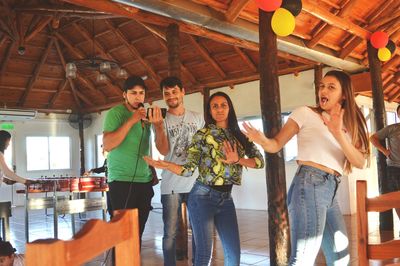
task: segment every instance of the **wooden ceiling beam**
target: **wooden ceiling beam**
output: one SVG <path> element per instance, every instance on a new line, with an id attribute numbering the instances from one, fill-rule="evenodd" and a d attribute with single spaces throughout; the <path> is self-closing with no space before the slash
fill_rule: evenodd
<path id="1" fill-rule="evenodd" d="M 41 69 L 45 62 L 50 51 L 52 47 L 54 42 L 54 38 L 50 38 L 50 39 L 47 45 L 46 49 L 43 53 L 39 62 L 36 66 L 32 78 L 29 80 L 28 85 L 22 96 L 20 98 L 18 104 L 20 106 L 24 106 L 25 103 L 28 95 L 33 87 L 33 86 L 37 79 L 39 75 Z"/>
<path id="2" fill-rule="evenodd" d="M 395 101 L 396 100 L 400 97 L 400 89 L 398 89 L 396 93 L 390 97 L 389 97 L 388 101 L 391 102 Z M 400 87 L 400 85 L 397 85 L 397 87 Z"/>
<path id="3" fill-rule="evenodd" d="M 258 72 L 257 66 L 254 63 L 248 55 L 238 47 L 234 46 L 234 50 L 250 69 L 254 72 Z"/>
<path id="4" fill-rule="evenodd" d="M 388 0 L 383 3 L 383 5 L 378 8 L 372 13 L 368 16 L 367 21 L 371 24 L 375 22 L 373 21 L 377 21 L 380 16 L 385 10 L 387 11 L 390 6 L 392 6 L 394 0 Z M 344 47 L 342 49 L 339 54 L 339 57 L 343 59 L 347 57 L 354 49 L 364 41 L 365 40 L 357 36 L 354 40 L 349 43 Z"/>
<path id="5" fill-rule="evenodd" d="M 77 77 L 82 83 L 81 79 L 86 86 L 86 87 L 90 89 L 98 95 L 100 94 L 104 103 L 106 100 L 106 95 L 104 95 L 102 91 L 97 90 L 93 84 L 88 80 L 80 75 L 81 74 L 77 72 Z M 56 49 L 63 67 L 65 73 L 66 62 L 59 43 L 58 40 L 59 39 L 55 39 L 55 43 Z M 70 82 L 71 92 L 74 85 L 72 79 L 68 78 L 69 84 Z M 63 42 L 66 47 L 68 47 L 71 45 L 68 41 L 64 40 Z M 81 54 L 79 50 L 72 52 L 78 54 L 79 55 Z M 56 36 L 60 34 L 56 33 Z M 72 49 L 74 49 L 73 46 Z M 80 57 L 78 56 L 78 57 L 79 59 Z"/>
<path id="6" fill-rule="evenodd" d="M 139 60 L 141 64 L 148 72 L 151 78 L 157 85 L 159 84 L 161 79 L 156 73 L 147 61 L 141 55 L 138 51 L 129 41 L 119 28 L 115 27 L 109 20 L 104 20 L 105 24 L 111 29 L 112 29 L 114 33 L 126 46 L 133 56 Z"/>
<path id="7" fill-rule="evenodd" d="M 225 78 L 226 78 L 226 74 L 218 64 L 209 54 L 205 48 L 194 38 L 190 35 L 188 35 L 188 38 L 194 47 L 200 54 L 214 69 L 220 77 Z"/>
<path id="8" fill-rule="evenodd" d="M 247 5 L 250 1 L 251 0 L 232 0 L 228 9 L 225 14 L 225 16 L 226 20 L 233 23 L 238 17 L 241 12 Z"/>
<path id="9" fill-rule="evenodd" d="M 294 55 L 284 52 L 278 51 L 278 57 L 279 57 L 293 61 L 304 64 L 309 65 L 314 65 L 318 63 L 319 62 L 317 62 L 307 59 Z"/>
<path id="10" fill-rule="evenodd" d="M 168 49 L 166 43 L 166 32 L 153 26 L 144 23 L 138 22 L 140 24 L 148 30 L 158 41 L 163 50 L 168 54 Z M 180 62 L 181 66 L 182 74 L 193 84 L 197 84 L 198 82 L 189 69 L 185 66 L 183 62 Z M 184 47 L 180 46 L 180 50 Z"/>
<path id="11" fill-rule="evenodd" d="M 3 19 L 3 18 L 0 17 L 0 30 L 4 32 L 4 33 L 8 35 L 9 38 L 15 41 L 16 41 L 17 38 L 16 37 L 10 28 L 7 24 Z"/>
<path id="12" fill-rule="evenodd" d="M 40 32 L 49 24 L 52 19 L 52 17 L 43 17 L 33 28 L 33 29 L 25 34 L 25 42 L 29 42 L 31 40 Z"/>
<path id="13" fill-rule="evenodd" d="M 392 68 L 394 68 L 394 71 L 397 71 L 396 67 L 400 64 L 400 57 L 399 55 L 395 55 L 394 57 L 387 62 L 382 66 L 382 72 L 385 72 Z"/>
<path id="14" fill-rule="evenodd" d="M 355 35 L 362 38 L 362 39 L 367 40 L 371 34 L 369 31 L 353 23 L 347 19 L 340 18 L 336 16 L 328 11 L 320 7 L 316 1 L 312 0 L 303 0 L 303 8 L 302 10 L 326 22 L 330 25 L 334 26 Z"/>
<path id="15" fill-rule="evenodd" d="M 65 78 L 59 85 L 56 92 L 55 93 L 52 97 L 48 104 L 46 108 L 52 108 L 54 104 L 54 103 L 63 90 L 65 89 L 68 82 L 67 78 L 66 80 Z"/>
<path id="16" fill-rule="evenodd" d="M 1 81 L 5 73 L 6 68 L 8 63 L 11 56 L 12 50 L 14 49 L 15 43 L 12 39 L 8 46 L 4 56 L 2 60 L 1 59 L 2 63 L 0 67 L 0 81 Z"/>
<path id="17" fill-rule="evenodd" d="M 315 47 L 318 43 L 333 27 L 333 26 L 324 21 L 319 32 L 306 44 L 309 48 L 311 48 Z M 336 16 L 341 17 L 339 18 L 347 19 L 353 8 L 357 2 L 357 0 L 349 0 L 344 6 L 338 13 Z"/>

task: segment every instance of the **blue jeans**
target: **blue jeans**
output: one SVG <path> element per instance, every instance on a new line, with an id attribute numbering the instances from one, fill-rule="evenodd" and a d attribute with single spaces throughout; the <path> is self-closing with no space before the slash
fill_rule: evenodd
<path id="1" fill-rule="evenodd" d="M 182 217 L 181 210 L 181 205 L 184 201 L 186 204 L 189 193 L 174 193 L 172 194 L 165 194 L 161 195 L 161 202 L 163 206 L 163 219 L 164 227 L 163 244 L 162 242 L 163 247 L 164 265 L 167 266 L 176 266 L 176 238 L 178 227 L 179 221 Z M 195 254 L 194 242 L 192 238 L 192 253 Z"/>
<path id="2" fill-rule="evenodd" d="M 188 208 L 196 247 L 195 260 L 194 266 L 205 266 L 209 265 L 211 259 L 213 240 L 213 230 L 215 226 L 221 240 L 224 252 L 224 266 L 236 266 L 240 264 L 240 243 L 237 219 L 234 203 L 230 192 L 222 192 L 215 190 L 208 186 L 197 181 L 189 194 L 188 203 Z"/>
<path id="3" fill-rule="evenodd" d="M 291 234 L 291 255 L 289 265 L 313 266 L 321 245 L 326 259 L 327 265 L 334 265 L 338 266 L 349 265 L 350 258 L 348 249 L 349 245 L 345 224 L 336 197 L 336 192 L 339 181 L 338 177 L 313 167 L 303 165 L 299 167 L 297 171 L 288 193 L 288 205 Z"/>

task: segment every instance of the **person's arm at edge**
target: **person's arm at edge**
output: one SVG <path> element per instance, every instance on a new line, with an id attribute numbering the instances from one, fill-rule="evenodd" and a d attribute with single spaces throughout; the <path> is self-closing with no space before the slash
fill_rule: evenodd
<path id="1" fill-rule="evenodd" d="M 370 142 L 382 153 L 387 157 L 390 153 L 390 151 L 384 147 L 381 143 L 379 138 L 378 137 L 376 133 L 374 134 L 370 137 Z"/>
<path id="2" fill-rule="evenodd" d="M 8 168 L 7 164 L 6 164 L 3 156 L 0 156 L 0 164 L 2 171 L 3 169 L 4 174 L 7 179 L 15 181 L 19 183 L 25 184 L 27 181 L 28 180 L 24 178 L 19 176 L 13 172 L 13 171 Z"/>

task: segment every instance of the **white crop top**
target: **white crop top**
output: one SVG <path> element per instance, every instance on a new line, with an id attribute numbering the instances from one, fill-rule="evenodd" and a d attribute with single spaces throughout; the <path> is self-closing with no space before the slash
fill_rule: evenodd
<path id="1" fill-rule="evenodd" d="M 306 106 L 297 108 L 293 111 L 289 118 L 293 120 L 299 127 L 299 132 L 297 135 L 297 139 L 298 153 L 297 160 L 310 161 L 330 168 L 336 171 L 342 175 L 345 162 L 345 156 L 339 144 L 327 128 L 319 114 L 315 112 L 310 108 Z"/>

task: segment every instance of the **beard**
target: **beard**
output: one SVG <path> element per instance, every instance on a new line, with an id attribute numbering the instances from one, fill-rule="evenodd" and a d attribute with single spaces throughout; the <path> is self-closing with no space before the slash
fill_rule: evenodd
<path id="1" fill-rule="evenodd" d="M 172 100 L 174 101 L 167 101 L 166 104 L 167 104 L 169 108 L 173 109 L 179 107 L 180 103 L 179 99 L 174 100 L 176 99 Z"/>

